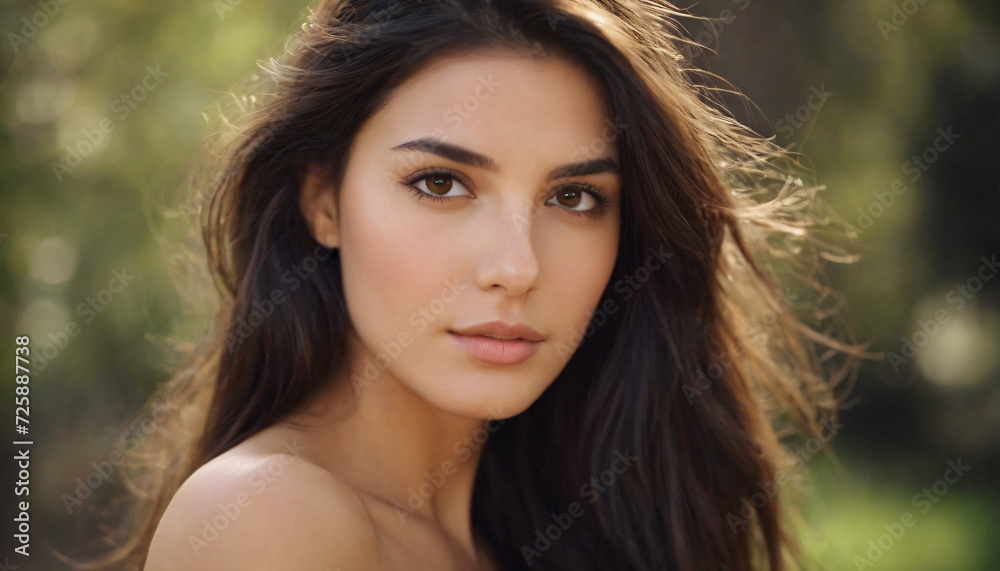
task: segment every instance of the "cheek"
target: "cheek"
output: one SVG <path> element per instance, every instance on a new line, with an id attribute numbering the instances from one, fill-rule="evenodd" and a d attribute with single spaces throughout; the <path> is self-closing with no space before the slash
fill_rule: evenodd
<path id="1" fill-rule="evenodd" d="M 593 311 L 598 307 L 616 261 L 618 245 L 616 227 L 614 232 L 581 236 L 577 240 L 565 242 L 573 246 L 556 251 L 546 269 L 547 273 L 545 288 L 549 293 L 546 300 L 547 312 L 554 325 L 553 333 L 563 339 L 572 338 L 585 328 Z M 595 239 L 600 234 L 604 239 Z"/>
<path id="2" fill-rule="evenodd" d="M 373 336 L 372 341 L 394 338 L 401 332 L 411 330 L 408 321 L 409 316 L 432 301 L 441 291 L 445 268 L 439 267 L 443 261 L 439 245 L 429 239 L 414 217 L 407 218 L 400 207 L 400 202 L 382 192 L 355 192 L 358 188 L 350 188 L 343 194 L 341 202 L 341 257 L 345 296 L 353 323 L 360 333 L 367 331 Z"/>

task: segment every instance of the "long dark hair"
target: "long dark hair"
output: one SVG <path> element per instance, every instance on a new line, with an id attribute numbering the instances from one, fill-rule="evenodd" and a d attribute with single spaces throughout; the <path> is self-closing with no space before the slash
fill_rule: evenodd
<path id="1" fill-rule="evenodd" d="M 613 275 L 580 345 L 554 383 L 527 411 L 508 420 L 487 441 L 473 491 L 472 523 L 491 545 L 504 569 L 786 569 L 794 542 L 787 532 L 782 470 L 795 474 L 780 438 L 787 427 L 807 439 L 836 413 L 835 385 L 854 371 L 851 346 L 832 291 L 824 286 L 822 258 L 838 260 L 844 254 L 818 234 L 832 218 L 815 195 L 818 188 L 795 178 L 793 156 L 737 123 L 684 55 L 690 51 L 672 4 L 644 0 L 321 0 L 280 61 L 271 60 L 254 98 L 241 98 L 218 167 L 194 187 L 211 199 L 202 213 L 204 245 L 221 298 L 216 323 L 192 366 L 170 381 L 162 393 L 183 412 L 172 415 L 164 438 L 150 438 L 127 472 L 141 496 L 134 506 L 122 544 L 106 561 L 130 556 L 141 564 L 160 516 L 177 488 L 196 468 L 278 420 L 301 409 L 336 368 L 346 366 L 346 337 L 350 326 L 341 286 L 339 252 L 322 248 L 310 234 L 299 208 L 299 186 L 308 165 L 320 167 L 338 183 L 357 130 L 427 58 L 498 46 L 513 47 L 534 55 L 557 54 L 585 68 L 604 85 L 620 151 L 623 194 L 620 247 Z M 291 289 L 282 279 L 290 266 L 312 258 L 317 269 Z M 263 320 L 260 313 L 276 288 L 288 294 Z M 660 254 L 658 270 L 642 269 L 653 253 Z"/>

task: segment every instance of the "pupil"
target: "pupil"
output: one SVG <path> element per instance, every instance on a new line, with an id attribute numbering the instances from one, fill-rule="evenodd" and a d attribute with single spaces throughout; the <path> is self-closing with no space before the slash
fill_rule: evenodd
<path id="1" fill-rule="evenodd" d="M 573 190 L 567 190 L 560 195 L 564 198 L 569 197 L 566 204 L 570 206 L 575 206 L 579 203 L 580 197 L 579 191 Z"/>
<path id="2" fill-rule="evenodd" d="M 429 186 L 430 191 L 436 194 L 446 194 L 451 188 L 452 184 L 448 177 L 444 176 L 438 176 L 428 180 L 432 181 Z"/>

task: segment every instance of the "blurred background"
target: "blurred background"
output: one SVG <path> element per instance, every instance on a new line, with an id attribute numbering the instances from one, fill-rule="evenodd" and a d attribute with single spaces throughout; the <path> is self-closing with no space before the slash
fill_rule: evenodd
<path id="1" fill-rule="evenodd" d="M 887 358 L 865 363 L 836 433 L 837 464 L 820 455 L 804 461 L 814 485 L 804 504 L 804 543 L 811 556 L 831 569 L 928 570 L 988 570 L 1000 566 L 1000 248 L 1000 179 L 990 171 L 1000 160 L 1000 3 L 990 0 L 705 0 L 690 7 L 691 13 L 715 20 L 685 22 L 695 42 L 716 50 L 697 60 L 752 101 L 725 95 L 735 114 L 758 132 L 805 155 L 827 202 L 852 225 L 860 262 L 834 267 L 859 339 Z M 127 424 L 148 395 L 179 366 L 172 348 L 195 342 L 206 328 L 205 301 L 186 293 L 198 277 L 184 274 L 185 254 L 176 244 L 179 231 L 193 221 L 199 197 L 183 196 L 184 181 L 206 124 L 202 112 L 255 70 L 255 60 L 278 57 L 306 15 L 304 3 L 252 0 L 157 2 L 42 0 L 2 3 L 0 77 L 0 319 L 6 371 L 14 368 L 15 336 L 32 337 L 30 434 L 15 435 L 13 398 L 0 397 L 6 458 L 23 448 L 9 444 L 16 438 L 31 438 L 31 558 L 14 554 L 15 478 L 13 460 L 0 467 L 2 506 L 0 569 L 67 569 L 52 553 L 96 532 L 79 528 L 73 516 L 89 501 L 85 491 L 115 487 L 114 474 L 98 475 L 118 438 L 143 439 L 141 423 Z M 15 394 L 14 376 L 0 376 L 0 395 Z"/>

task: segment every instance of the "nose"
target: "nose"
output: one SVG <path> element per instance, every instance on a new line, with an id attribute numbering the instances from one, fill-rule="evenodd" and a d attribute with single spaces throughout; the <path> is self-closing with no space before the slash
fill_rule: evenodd
<path id="1" fill-rule="evenodd" d="M 499 287 L 503 289 L 509 297 L 522 296 L 540 285 L 542 276 L 539 261 L 532 238 L 534 211 L 525 207 L 524 203 L 518 204 L 512 201 L 509 207 L 505 205 L 491 214 L 489 228 L 483 228 L 478 238 L 483 241 L 482 253 L 475 285 L 484 291 Z"/>

